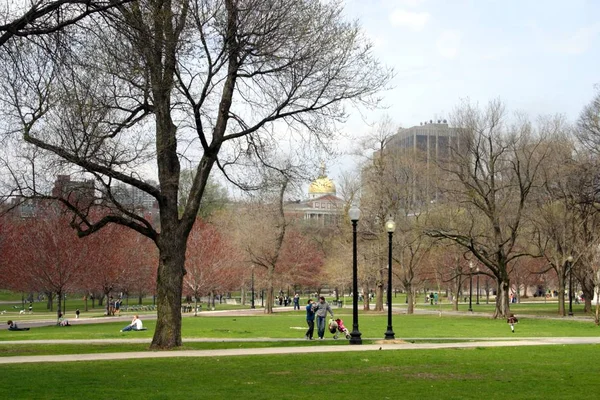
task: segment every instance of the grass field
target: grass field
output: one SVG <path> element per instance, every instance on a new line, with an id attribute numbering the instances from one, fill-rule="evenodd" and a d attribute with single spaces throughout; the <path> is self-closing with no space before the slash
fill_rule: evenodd
<path id="1" fill-rule="evenodd" d="M 0 390 L 11 398 L 26 399 L 73 399 L 82 398 L 103 399 L 132 398 L 155 399 L 299 399 L 331 397 L 350 399 L 568 399 L 594 396 L 600 389 L 598 358 L 600 354 L 600 346 L 558 346 L 430 350 L 380 351 L 328 354 L 308 354 L 265 356 L 246 356 L 207 358 L 185 358 L 8 365 L 0 365 Z"/>
<path id="2" fill-rule="evenodd" d="M 425 339 L 455 338 L 453 339 L 501 337 L 575 337 L 598 336 L 600 330 L 591 320 L 551 319 L 522 317 L 516 328 L 516 334 L 512 334 L 505 320 L 494 320 L 485 316 L 442 314 L 442 316 L 435 315 L 416 315 L 396 314 L 393 318 L 393 326 L 397 338 L 408 339 L 418 338 Z M 261 338 L 288 339 L 302 339 L 306 328 L 304 313 L 301 311 L 276 313 L 272 315 L 241 316 L 210 316 L 206 313 L 196 317 L 184 317 L 182 325 L 182 337 L 187 338 L 219 338 L 238 339 Z M 30 331 L 16 332 L 0 330 L 0 355 L 4 353 L 2 342 L 14 340 L 67 339 L 103 339 L 152 338 L 156 321 L 148 318 L 144 323 L 148 330 L 140 332 L 118 332 L 128 321 L 87 324 L 82 321 L 71 327 L 58 327 L 54 326 L 34 327 Z M 383 339 L 387 324 L 387 313 L 361 312 L 359 316 L 359 327 L 364 339 Z M 335 314 L 345 320 L 347 326 L 352 329 L 351 309 L 336 309 Z M 331 334 L 327 333 L 326 337 L 331 338 Z"/>
<path id="3" fill-rule="evenodd" d="M 600 369 L 596 361 L 600 354 L 600 345 L 570 345 L 523 347 L 380 351 L 197 358 L 137 359 L 113 361 L 75 362 L 0 365 L 0 390 L 17 399 L 57 399 L 70 398 L 114 399 L 128 397 L 151 399 L 220 399 L 224 398 L 261 399 L 300 399 L 325 396 L 347 399 L 482 399 L 562 399 L 589 396 L 600 389 L 597 377 Z M 485 315 L 455 315 L 442 308 L 442 313 L 409 315 L 399 313 L 394 315 L 393 324 L 397 338 L 418 342 L 455 341 L 493 337 L 508 338 L 568 336 L 572 337 L 597 336 L 600 332 L 591 320 L 553 319 L 522 316 L 513 335 L 504 320 L 494 320 Z M 323 342 L 302 340 L 305 324 L 303 310 L 272 315 L 238 316 L 213 316 L 201 312 L 199 317 L 184 317 L 182 329 L 185 346 L 177 351 L 208 349 L 336 345 L 347 346 L 347 340 L 332 341 L 329 332 Z M 145 319 L 146 332 L 118 332 L 127 322 L 86 323 L 79 321 L 72 327 L 44 326 L 21 332 L 0 331 L 0 356 L 97 353 L 143 351 L 148 349 L 148 343 L 69 343 L 68 339 L 118 339 L 143 338 L 149 341 L 154 332 L 155 320 Z M 372 339 L 382 339 L 387 326 L 387 313 L 360 312 L 359 321 L 365 344 Z M 248 339 L 248 342 L 190 342 L 191 338 L 226 339 Z M 527 308 L 533 315 L 544 315 L 550 305 L 534 304 Z M 333 309 L 351 327 L 351 309 Z M 32 341 L 42 339 L 66 339 L 62 344 L 41 344 Z M 33 340 L 25 344 L 1 343 L 11 340 Z M 273 338 L 273 341 L 252 341 L 251 338 Z M 36 312 L 31 318 L 41 318 Z"/>

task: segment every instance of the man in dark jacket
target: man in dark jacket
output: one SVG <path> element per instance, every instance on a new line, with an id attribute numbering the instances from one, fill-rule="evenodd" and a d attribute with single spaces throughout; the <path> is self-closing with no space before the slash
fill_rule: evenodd
<path id="1" fill-rule="evenodd" d="M 314 303 L 312 299 L 309 299 L 306 308 L 306 320 L 308 325 L 308 329 L 305 335 L 306 339 L 309 340 L 313 340 L 315 314 Z"/>

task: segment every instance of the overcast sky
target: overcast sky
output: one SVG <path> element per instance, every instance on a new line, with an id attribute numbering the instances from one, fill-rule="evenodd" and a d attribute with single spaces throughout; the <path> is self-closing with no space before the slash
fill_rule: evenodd
<path id="1" fill-rule="evenodd" d="M 584 105 L 590 101 L 595 92 L 594 85 L 600 82 L 600 0 L 566 0 L 560 1 L 536 0 L 345 0 L 346 13 L 349 19 L 358 19 L 367 35 L 375 45 L 375 54 L 386 65 L 393 66 L 396 72 L 392 90 L 384 94 L 388 110 L 367 114 L 370 120 L 377 120 L 383 112 L 389 114 L 400 126 L 409 127 L 433 118 L 446 118 L 463 98 L 483 104 L 492 99 L 499 98 L 505 102 L 509 110 L 527 112 L 534 120 L 536 115 L 561 113 L 571 120 L 575 120 Z M 359 134 L 369 129 L 355 113 L 346 128 L 350 133 Z M 349 167 L 349 158 L 345 157 L 329 167 L 331 177 L 336 178 L 340 171 Z"/>

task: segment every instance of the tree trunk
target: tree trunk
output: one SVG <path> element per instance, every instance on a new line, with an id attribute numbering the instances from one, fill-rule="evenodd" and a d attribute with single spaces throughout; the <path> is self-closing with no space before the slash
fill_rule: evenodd
<path id="1" fill-rule="evenodd" d="M 365 311 L 369 311 L 370 309 L 370 290 L 368 287 L 364 290 L 363 295 L 363 310 Z"/>
<path id="2" fill-rule="evenodd" d="M 265 314 L 273 314 L 274 296 L 273 278 L 274 272 L 274 267 L 269 267 L 267 275 L 267 287 L 266 291 L 267 293 L 266 301 L 264 309 Z"/>
<path id="3" fill-rule="evenodd" d="M 407 314 L 414 314 L 415 293 L 414 292 L 411 285 L 405 285 L 405 287 L 407 295 Z"/>
<path id="4" fill-rule="evenodd" d="M 581 289 L 583 293 L 584 299 L 584 313 L 588 313 L 592 311 L 592 301 L 594 294 L 594 282 L 591 278 L 583 281 Z M 577 297 L 575 290 L 572 296 Z M 589 272 L 592 276 L 593 272 Z"/>
<path id="5" fill-rule="evenodd" d="M 496 305 L 494 314 L 492 318 L 507 318 L 510 310 L 509 305 L 509 297 L 510 281 L 508 277 L 504 277 L 498 280 L 498 290 L 496 298 Z"/>
<path id="6" fill-rule="evenodd" d="M 157 277 L 157 318 L 156 327 L 151 346 L 152 349 L 167 349 L 181 346 L 181 297 L 183 289 L 183 279 L 185 271 L 184 267 L 185 263 L 186 241 L 176 234 L 170 233 L 168 227 L 164 227 L 157 244 L 159 249 L 159 263 Z"/>
<path id="7" fill-rule="evenodd" d="M 565 309 L 565 296 L 566 292 L 565 285 L 565 278 L 560 275 L 562 274 L 558 274 L 558 315 L 563 316 L 567 315 L 566 314 Z"/>
<path id="8" fill-rule="evenodd" d="M 57 319 L 59 318 L 62 313 L 62 307 L 61 309 L 62 303 L 62 291 L 58 291 L 57 294 Z"/>
<path id="9" fill-rule="evenodd" d="M 595 318 L 595 322 L 596 326 L 599 326 L 600 324 L 600 291 L 598 287 L 597 286 L 595 290 L 596 298 Z"/>
<path id="10" fill-rule="evenodd" d="M 453 290 L 455 294 L 452 303 L 452 310 L 454 311 L 458 311 L 458 306 L 460 297 L 459 290 L 461 284 L 460 277 L 456 277 L 458 278 L 454 279 L 455 285 L 454 290 Z"/>
<path id="11" fill-rule="evenodd" d="M 44 292 L 47 298 L 47 310 L 51 311 L 52 313 L 53 309 L 53 293 Z"/>
<path id="12" fill-rule="evenodd" d="M 246 292 L 245 287 L 242 287 L 241 290 L 241 305 L 246 305 Z"/>
<path id="13" fill-rule="evenodd" d="M 375 311 L 383 311 L 383 289 L 384 283 L 381 269 L 377 271 L 378 277 L 376 284 L 376 292 Z"/>

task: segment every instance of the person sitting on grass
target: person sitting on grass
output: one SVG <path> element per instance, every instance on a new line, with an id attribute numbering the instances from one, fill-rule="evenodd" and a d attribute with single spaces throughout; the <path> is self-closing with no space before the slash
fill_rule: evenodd
<path id="1" fill-rule="evenodd" d="M 143 324 L 141 320 L 137 314 L 135 314 L 133 319 L 131 323 L 131 324 L 120 330 L 122 332 L 134 330 L 134 331 L 138 331 L 145 330 L 145 328 L 143 328 Z"/>
<path id="2" fill-rule="evenodd" d="M 13 331 L 27 331 L 31 328 L 19 328 L 15 322 L 11 320 L 8 320 L 7 325 L 8 323 L 8 330 Z"/>

